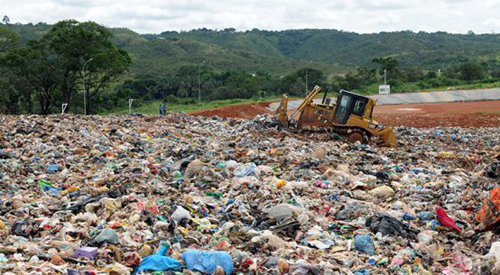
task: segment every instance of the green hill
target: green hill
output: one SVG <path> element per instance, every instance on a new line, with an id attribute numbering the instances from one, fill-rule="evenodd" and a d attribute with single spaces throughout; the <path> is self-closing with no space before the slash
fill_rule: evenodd
<path id="1" fill-rule="evenodd" d="M 452 63 L 460 62 L 468 58 L 496 58 L 500 51 L 500 35 L 494 34 L 452 34 L 444 32 L 433 33 L 404 31 L 396 32 L 383 32 L 375 34 L 360 34 L 335 30 L 315 29 L 290 30 L 282 31 L 265 31 L 255 30 L 243 32 L 225 31 L 215 31 L 200 29 L 187 32 L 164 32 L 158 37 L 183 38 L 188 38 L 206 43 L 216 44 L 226 48 L 241 49 L 274 57 L 309 60 L 318 62 L 335 63 L 348 67 L 352 67 L 369 64 L 373 58 L 389 56 L 395 57 L 404 66 L 427 66 L 438 67 Z"/>
<path id="2" fill-rule="evenodd" d="M 430 68 L 438 68 L 461 62 L 468 59 L 496 59 L 500 52 L 500 35 L 492 34 L 452 34 L 444 32 L 428 33 L 423 32 L 415 33 L 410 31 L 392 32 L 384 32 L 373 34 L 360 34 L 335 30 L 317 29 L 288 30 L 284 31 L 266 31 L 254 29 L 250 31 L 240 32 L 230 29 L 216 31 L 205 29 L 201 29 L 184 32 L 167 31 L 160 34 L 139 34 L 126 28 L 112 28 L 116 45 L 128 51 L 135 63 L 130 71 L 134 74 L 164 75 L 175 71 L 183 65 L 198 65 L 205 61 L 205 65 L 220 71 L 230 69 L 250 72 L 265 71 L 277 76 L 308 66 L 323 71 L 328 75 L 341 73 L 358 66 L 369 65 L 373 58 L 391 56 L 397 59 L 402 66 L 416 66 Z M 20 34 L 24 43 L 31 39 L 38 38 L 51 27 L 47 24 L 39 23 L 37 24 L 16 24 L 4 25 Z"/>

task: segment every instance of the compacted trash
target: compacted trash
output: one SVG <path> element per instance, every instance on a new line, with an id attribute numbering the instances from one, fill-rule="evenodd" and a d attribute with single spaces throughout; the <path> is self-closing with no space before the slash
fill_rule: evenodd
<path id="1" fill-rule="evenodd" d="M 262 115 L 249 119 L 192 117 L 181 112 L 156 116 L 88 116 L 66 115 L 38 116 L 0 116 L 0 274 L 10 274 L 240 274 L 498 274 L 500 270 L 500 183 L 499 178 L 500 128 L 422 128 L 396 127 L 398 148 L 384 148 L 369 144 L 349 144 L 341 136 L 318 129 L 299 132 L 277 130 L 274 116 Z"/>

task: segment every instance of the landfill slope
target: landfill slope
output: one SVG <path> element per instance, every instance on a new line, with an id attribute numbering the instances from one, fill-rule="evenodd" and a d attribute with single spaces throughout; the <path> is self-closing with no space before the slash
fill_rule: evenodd
<path id="1" fill-rule="evenodd" d="M 396 127 L 399 148 L 382 148 L 361 144 L 348 144 L 339 136 L 322 131 L 278 131 L 271 116 L 261 115 L 251 119 L 209 117 L 170 114 L 166 116 L 0 116 L 0 274 L 124 274 L 161 272 L 156 274 L 300 274 L 497 274 L 500 270 L 500 127 L 470 128 L 449 127 L 425 128 Z"/>

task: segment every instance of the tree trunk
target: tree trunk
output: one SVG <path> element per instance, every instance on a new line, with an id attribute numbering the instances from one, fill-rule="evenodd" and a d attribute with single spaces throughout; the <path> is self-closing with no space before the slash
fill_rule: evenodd
<path id="1" fill-rule="evenodd" d="M 90 90 L 86 90 L 86 110 L 87 108 L 86 114 L 90 115 L 91 113 L 91 104 L 90 100 L 91 98 L 90 94 Z"/>
<path id="2" fill-rule="evenodd" d="M 66 112 L 69 112 L 71 108 L 70 101 L 71 103 L 72 96 L 75 89 L 75 78 L 70 75 L 70 71 L 67 71 L 64 76 L 63 81 L 61 88 L 62 90 L 63 102 L 61 103 L 67 103 Z"/>

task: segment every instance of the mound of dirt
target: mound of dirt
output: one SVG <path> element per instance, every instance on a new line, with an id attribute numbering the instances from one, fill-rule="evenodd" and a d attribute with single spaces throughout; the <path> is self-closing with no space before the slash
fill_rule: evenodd
<path id="1" fill-rule="evenodd" d="M 270 102 L 259 102 L 257 103 L 239 104 L 227 106 L 215 109 L 195 112 L 188 113 L 191 115 L 208 117 L 217 116 L 221 117 L 244 118 L 252 118 L 260 114 L 271 114 L 267 107 L 272 103 Z"/>

